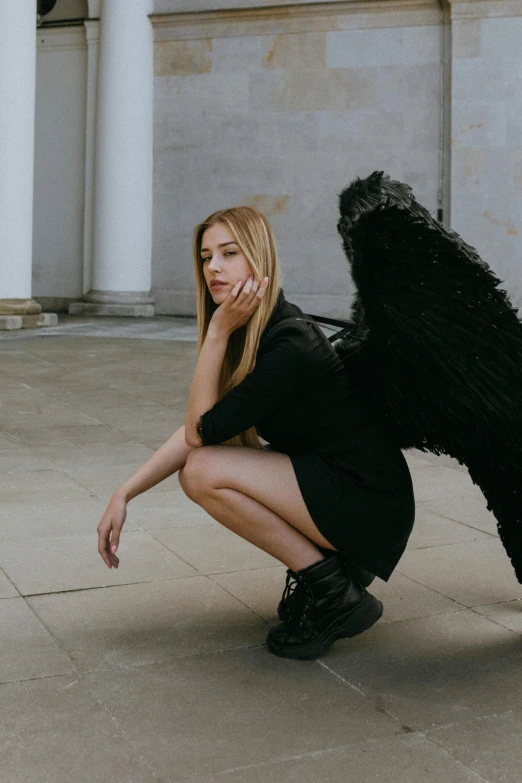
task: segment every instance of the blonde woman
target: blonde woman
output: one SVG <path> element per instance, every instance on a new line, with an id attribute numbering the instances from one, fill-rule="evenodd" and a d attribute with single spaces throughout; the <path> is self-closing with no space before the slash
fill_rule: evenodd
<path id="1" fill-rule="evenodd" d="M 312 659 L 325 652 L 337 638 L 357 635 L 375 623 L 382 614 L 382 604 L 364 589 L 376 575 L 387 580 L 401 556 L 413 524 L 414 508 L 410 474 L 402 454 L 374 422 L 372 414 L 351 383 L 350 374 L 321 330 L 282 294 L 275 240 L 265 216 L 248 207 L 235 207 L 214 213 L 194 230 L 194 249 L 199 335 L 199 355 L 189 395 L 185 423 L 114 495 L 98 527 L 100 554 L 109 568 L 118 567 L 117 547 L 129 500 L 177 472 L 184 492 L 220 523 L 287 565 L 287 583 L 278 610 L 282 623 L 268 631 L 267 643 L 271 653 L 289 658 Z"/>

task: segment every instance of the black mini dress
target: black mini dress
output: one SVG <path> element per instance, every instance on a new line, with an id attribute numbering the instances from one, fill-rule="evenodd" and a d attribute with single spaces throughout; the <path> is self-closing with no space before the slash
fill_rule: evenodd
<path id="1" fill-rule="evenodd" d="M 350 374 L 319 326 L 295 305 L 287 302 L 281 289 L 274 309 L 261 337 L 254 370 L 198 421 L 198 432 L 203 445 L 219 444 L 253 426 L 273 450 L 283 452 L 290 457 L 301 493 L 312 519 L 326 540 L 346 557 L 349 563 L 362 567 L 387 581 L 403 553 L 414 523 L 415 507 L 411 476 L 402 452 L 377 423 L 371 409 L 351 380 Z"/>

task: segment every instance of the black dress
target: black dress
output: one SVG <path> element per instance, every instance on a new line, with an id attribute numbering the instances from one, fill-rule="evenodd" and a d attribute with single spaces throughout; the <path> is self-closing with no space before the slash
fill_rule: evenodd
<path id="1" fill-rule="evenodd" d="M 403 553 L 414 522 L 415 508 L 411 476 L 402 452 L 376 422 L 371 410 L 353 385 L 349 373 L 318 325 L 296 306 L 287 302 L 281 288 L 276 305 L 260 340 L 255 369 L 198 421 L 198 431 L 203 445 L 218 444 L 253 426 L 275 451 L 283 452 L 290 457 L 304 501 L 315 524 L 324 537 L 352 563 L 388 580 Z"/>

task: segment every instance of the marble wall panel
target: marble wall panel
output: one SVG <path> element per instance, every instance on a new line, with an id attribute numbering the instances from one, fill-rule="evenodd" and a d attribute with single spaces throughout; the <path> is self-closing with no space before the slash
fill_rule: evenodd
<path id="1" fill-rule="evenodd" d="M 454 21 L 452 29 L 452 48 L 454 56 L 460 58 L 476 58 L 480 56 L 481 50 L 481 23 L 479 19 L 469 19 Z"/>
<path id="2" fill-rule="evenodd" d="M 522 16 L 508 17 L 510 5 L 502 0 L 495 5 L 468 3 L 476 12 L 499 14 L 493 17 L 460 19 L 453 23 L 457 31 L 466 30 L 467 41 L 461 46 L 463 36 L 458 32 L 452 67 L 452 145 L 451 224 L 484 258 L 503 282 L 515 306 L 522 307 L 522 184 L 522 97 L 521 93 L 522 61 Z"/>
<path id="3" fill-rule="evenodd" d="M 212 61 L 212 41 L 208 39 L 201 39 L 184 41 L 170 40 L 156 42 L 154 49 L 154 76 L 167 76 L 208 73 L 211 69 Z"/>
<path id="4" fill-rule="evenodd" d="M 427 27 L 417 27 L 367 30 L 335 31 L 327 33 L 327 68 L 344 68 L 368 66 L 401 66 L 406 62 L 409 66 L 440 62 L 441 52 L 440 34 L 437 29 Z"/>

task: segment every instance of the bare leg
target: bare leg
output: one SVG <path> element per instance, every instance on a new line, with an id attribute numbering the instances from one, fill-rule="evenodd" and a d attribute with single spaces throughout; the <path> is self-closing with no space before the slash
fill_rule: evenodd
<path id="1" fill-rule="evenodd" d="M 232 446 L 212 446 L 194 449 L 189 455 L 185 466 L 179 473 L 180 484 L 187 495 L 223 525 L 278 559 L 295 572 L 324 559 L 317 546 L 334 549 L 319 531 L 310 516 L 301 494 L 290 459 L 285 454 Z"/>

